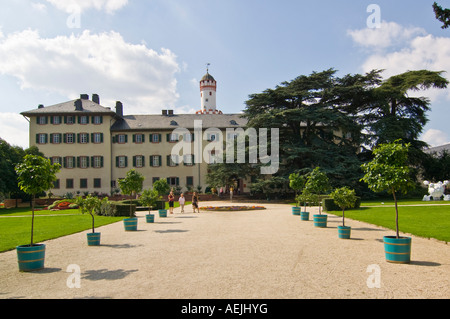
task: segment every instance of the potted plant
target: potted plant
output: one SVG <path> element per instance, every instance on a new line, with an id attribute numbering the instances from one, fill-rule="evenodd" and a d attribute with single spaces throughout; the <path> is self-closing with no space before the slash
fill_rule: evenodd
<path id="1" fill-rule="evenodd" d="M 307 177 L 305 187 L 303 192 L 305 197 L 314 205 L 319 205 L 319 214 L 313 215 L 314 225 L 322 228 L 327 227 L 327 215 L 321 213 L 321 206 L 320 195 L 324 194 L 328 191 L 329 187 L 329 182 L 328 178 L 326 174 L 320 170 L 320 167 L 316 167 Z"/>
<path id="2" fill-rule="evenodd" d="M 148 190 L 144 190 L 140 198 L 140 200 L 141 204 L 148 207 L 149 209 L 149 214 L 146 215 L 146 222 L 149 223 L 153 223 L 154 221 L 154 216 L 155 215 L 151 214 L 151 209 L 156 206 L 156 203 L 159 197 L 159 196 L 158 192 L 154 189 L 146 189 Z"/>
<path id="3" fill-rule="evenodd" d="M 384 244 L 386 260 L 393 263 L 409 263 L 411 252 L 411 237 L 404 237 L 399 235 L 398 209 L 396 193 L 401 192 L 405 193 L 414 187 L 410 174 L 410 170 L 407 164 L 409 144 L 403 145 L 399 139 L 391 143 L 381 144 L 373 150 L 374 158 L 369 162 L 361 166 L 365 174 L 361 180 L 367 183 L 369 188 L 373 191 L 377 192 L 381 192 L 386 190 L 392 193 L 395 204 L 395 212 L 396 236 L 384 236 Z"/>
<path id="4" fill-rule="evenodd" d="M 302 190 L 305 185 L 305 177 L 303 176 L 298 173 L 293 173 L 289 175 L 289 187 L 295 191 L 296 206 L 292 207 L 292 214 L 295 215 L 301 215 L 300 210 L 300 203 L 301 199 L 302 198 L 298 197 L 298 192 Z"/>
<path id="5" fill-rule="evenodd" d="M 350 239 L 351 227 L 345 225 L 345 209 L 348 208 L 354 207 L 357 199 L 356 195 L 354 190 L 352 190 L 347 187 L 343 187 L 337 189 L 329 195 L 333 200 L 342 210 L 342 226 L 338 226 L 338 234 L 339 238 L 344 239 Z"/>
<path id="6" fill-rule="evenodd" d="M 31 271 L 44 268 L 45 256 L 45 244 L 35 244 L 33 240 L 34 226 L 34 204 L 36 194 L 47 191 L 53 187 L 53 183 L 57 180 L 56 174 L 60 169 L 60 164 L 51 164 L 49 160 L 40 156 L 34 155 L 26 155 L 22 163 L 16 165 L 15 170 L 18 176 L 18 186 L 26 193 L 32 195 L 31 204 L 32 211 L 31 226 L 31 240 L 29 245 L 16 246 L 19 267 L 19 271 Z"/>
<path id="7" fill-rule="evenodd" d="M 162 217 L 167 217 L 167 211 L 165 208 L 165 202 L 163 199 L 163 195 L 164 195 L 169 192 L 170 188 L 169 184 L 168 184 L 166 179 L 161 179 L 154 182 L 153 189 L 157 191 L 159 198 L 158 202 L 160 203 L 158 207 L 159 216 Z"/>
<path id="8" fill-rule="evenodd" d="M 95 225 L 94 214 L 101 209 L 102 201 L 97 197 L 89 194 L 86 198 L 80 197 L 82 196 L 76 198 L 76 203 L 83 214 L 87 212 L 91 215 L 92 219 L 92 233 L 87 233 L 87 238 L 88 246 L 96 246 L 100 245 L 100 239 L 101 233 L 95 231 Z M 106 197 L 102 200 L 109 200 Z"/>
<path id="9" fill-rule="evenodd" d="M 119 186 L 123 193 L 131 196 L 135 195 L 135 198 L 137 198 L 137 193 L 141 191 L 143 187 L 144 176 L 132 168 L 131 170 L 127 172 L 126 177 L 123 179 L 119 180 Z M 130 217 L 123 220 L 125 229 L 127 231 L 137 231 L 137 218 L 133 212 L 132 208 L 133 208 L 132 202 L 130 202 Z"/>

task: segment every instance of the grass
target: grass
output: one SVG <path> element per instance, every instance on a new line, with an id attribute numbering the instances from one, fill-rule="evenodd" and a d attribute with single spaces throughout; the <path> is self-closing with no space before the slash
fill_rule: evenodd
<path id="1" fill-rule="evenodd" d="M 76 209 L 74 210 L 66 210 L 57 212 L 51 211 L 36 211 L 34 222 L 34 242 L 37 243 L 75 233 L 91 230 L 92 224 L 92 217 L 88 214 L 82 214 Z M 29 244 L 31 239 L 31 213 L 30 208 L 18 208 L 14 209 L 0 209 L 0 217 L 9 216 L 12 218 L 0 218 L 0 252 L 15 249 L 16 246 Z M 95 228 L 122 220 L 124 217 L 115 217 L 95 216 Z"/>
<path id="2" fill-rule="evenodd" d="M 419 206 L 403 206 L 399 205 L 399 228 L 400 232 L 407 233 L 426 238 L 433 238 L 450 243 L 450 207 L 442 205 L 430 206 L 421 205 Z M 345 211 L 345 218 L 347 218 L 365 222 L 393 230 L 393 235 L 395 235 L 395 207 L 362 207 L 359 209 Z M 343 212 L 333 211 L 328 213 L 333 214 L 341 217 Z"/>

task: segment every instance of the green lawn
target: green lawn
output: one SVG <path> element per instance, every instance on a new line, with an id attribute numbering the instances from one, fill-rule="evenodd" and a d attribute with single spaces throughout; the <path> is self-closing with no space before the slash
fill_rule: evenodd
<path id="1" fill-rule="evenodd" d="M 92 217 L 88 214 L 82 214 L 77 209 L 73 210 L 66 210 L 57 212 L 51 211 L 35 211 L 34 234 L 34 242 L 37 243 L 47 240 L 91 229 L 92 225 Z M 29 208 L 19 208 L 15 209 L 0 209 L 0 252 L 13 249 L 19 245 L 25 245 L 30 243 L 31 231 L 31 212 Z M 95 216 L 95 228 L 116 222 L 121 220 L 126 217 L 113 217 Z M 1 218 L 4 216 L 10 216 L 10 218 Z"/>
<path id="2" fill-rule="evenodd" d="M 408 233 L 425 238 L 433 238 L 447 242 L 450 242 L 450 206 L 443 205 L 429 206 L 422 205 L 418 206 L 405 206 L 399 205 L 399 228 L 400 232 Z M 395 232 L 395 208 L 392 206 L 388 207 L 362 207 L 359 209 L 345 211 L 346 220 L 348 218 L 361 221 L 391 229 Z M 327 213 L 342 216 L 342 212 L 333 211 Z M 360 206 L 369 206 L 365 202 Z"/>

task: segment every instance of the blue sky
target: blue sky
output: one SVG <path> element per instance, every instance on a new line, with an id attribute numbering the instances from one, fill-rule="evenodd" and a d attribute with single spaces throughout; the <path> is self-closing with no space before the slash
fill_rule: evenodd
<path id="1" fill-rule="evenodd" d="M 413 69 L 450 70 L 450 29 L 442 30 L 432 11 L 432 1 L 321 0 L 317 1 L 271 0 L 78 0 L 16 0 L 0 2 L 0 136 L 11 144 L 28 148 L 28 122 L 18 113 L 35 108 L 40 104 L 50 105 L 76 98 L 83 93 L 100 95 L 101 104 L 113 108 L 116 100 L 123 101 L 125 114 L 159 113 L 161 109 L 174 109 L 176 113 L 192 112 L 200 108 L 199 80 L 206 72 L 206 63 L 211 63 L 210 72 L 218 82 L 217 103 L 219 109 L 226 113 L 242 112 L 249 94 L 257 93 L 299 76 L 331 68 L 338 70 L 338 75 L 367 72 L 373 69 L 384 69 L 386 77 Z M 434 146 L 450 142 L 449 90 L 431 91 L 419 93 L 432 99 L 432 111 L 428 113 L 430 121 L 421 138 Z M 380 17 L 380 28 L 373 28 L 374 17 Z M 450 0 L 439 0 L 440 5 L 450 8 Z M 369 4 L 376 4 L 379 11 L 368 10 Z"/>

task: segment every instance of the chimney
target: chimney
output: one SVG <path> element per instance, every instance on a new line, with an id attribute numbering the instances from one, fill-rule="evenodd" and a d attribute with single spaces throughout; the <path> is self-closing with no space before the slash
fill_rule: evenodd
<path id="1" fill-rule="evenodd" d="M 116 101 L 116 114 L 121 117 L 123 117 L 123 105 L 120 101 Z"/>
<path id="2" fill-rule="evenodd" d="M 98 104 L 100 104 L 100 102 L 99 95 L 97 94 L 92 94 L 92 101 Z"/>
<path id="3" fill-rule="evenodd" d="M 39 104 L 38 107 L 38 109 L 40 109 L 44 108 L 44 105 L 43 104 Z"/>
<path id="4" fill-rule="evenodd" d="M 89 95 L 87 94 L 80 94 L 80 99 L 87 100 L 89 99 Z"/>
<path id="5" fill-rule="evenodd" d="M 173 116 L 173 110 L 168 110 L 168 114 L 169 116 Z"/>
<path id="6" fill-rule="evenodd" d="M 162 110 L 162 115 L 167 116 L 167 110 Z"/>
<path id="7" fill-rule="evenodd" d="M 76 99 L 78 100 L 75 100 L 74 104 L 76 112 L 77 111 L 82 111 L 83 109 L 82 105 L 82 101 L 81 99 Z"/>

